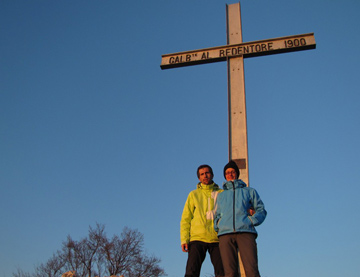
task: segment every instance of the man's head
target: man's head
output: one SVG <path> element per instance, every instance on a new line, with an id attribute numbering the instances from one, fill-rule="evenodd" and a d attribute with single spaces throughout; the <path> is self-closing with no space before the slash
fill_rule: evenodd
<path id="1" fill-rule="evenodd" d="M 197 170 L 197 175 L 201 183 L 208 185 L 213 183 L 213 173 L 212 168 L 208 165 L 200 165 Z"/>
<path id="2" fill-rule="evenodd" d="M 232 160 L 227 164 L 225 165 L 224 170 L 224 176 L 227 181 L 232 181 L 239 178 L 240 172 L 238 167 L 234 161 Z"/>

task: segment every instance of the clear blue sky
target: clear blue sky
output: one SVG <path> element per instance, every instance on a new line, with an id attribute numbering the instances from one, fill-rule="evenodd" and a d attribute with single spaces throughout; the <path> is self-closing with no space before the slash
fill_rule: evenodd
<path id="1" fill-rule="evenodd" d="M 105 223 L 108 236 L 119 234 L 125 226 L 136 229 L 144 234 L 146 251 L 163 259 L 161 265 L 170 277 L 183 277 L 186 259 L 180 248 L 179 223 L 184 203 L 188 194 L 197 185 L 196 169 L 199 164 L 208 163 L 213 167 L 217 184 L 223 183 L 222 169 L 228 159 L 227 116 L 227 82 L 225 62 L 168 70 L 160 70 L 161 54 L 217 46 L 226 44 L 225 5 L 235 2 L 214 0 L 152 1 L 76 1 L 0 0 L 0 277 L 7 277 L 19 267 L 26 271 L 32 271 L 35 265 L 45 261 L 59 248 L 69 233 L 76 240 L 86 235 L 90 224 Z M 241 2 L 242 12 L 243 41 L 251 41 L 314 32 L 317 45 L 316 50 L 245 59 L 245 68 L 248 126 L 250 181 L 262 197 L 269 215 L 258 229 L 259 266 L 263 277 L 301 277 L 306 276 L 347 277 L 358 276 L 360 269 L 359 238 L 360 156 L 359 25 L 360 2 L 356 0 L 297 0 L 291 1 L 245 0 Z M 212 267 L 207 257 L 201 276 L 212 274 Z"/>

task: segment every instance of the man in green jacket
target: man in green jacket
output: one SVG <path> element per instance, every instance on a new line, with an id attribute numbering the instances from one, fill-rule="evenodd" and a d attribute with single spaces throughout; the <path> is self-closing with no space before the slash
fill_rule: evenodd
<path id="1" fill-rule="evenodd" d="M 212 264 L 214 265 L 215 277 L 224 276 L 224 272 L 220 254 L 217 234 L 214 229 L 214 202 L 216 199 L 218 193 L 221 192 L 218 185 L 213 182 L 213 173 L 212 168 L 208 165 L 200 165 L 197 170 L 197 176 L 200 181 L 197 185 L 197 189 L 190 192 L 184 207 L 180 224 L 180 234 L 182 251 L 188 253 L 185 277 L 199 277 L 202 264 L 206 256 L 206 252 L 209 252 Z"/>

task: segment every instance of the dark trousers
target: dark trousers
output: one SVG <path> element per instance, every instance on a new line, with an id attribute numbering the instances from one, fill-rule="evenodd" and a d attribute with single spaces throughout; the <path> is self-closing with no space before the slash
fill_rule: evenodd
<path id="1" fill-rule="evenodd" d="M 189 243 L 188 258 L 187 262 L 186 269 L 185 277 L 199 277 L 201 269 L 202 264 L 205 259 L 207 250 L 209 252 L 211 261 L 214 267 L 215 277 L 224 276 L 224 271 L 221 259 L 219 247 L 219 243 L 207 243 L 199 241 L 193 241 Z"/>
<path id="2" fill-rule="evenodd" d="M 219 237 L 219 245 L 225 273 L 225 277 L 235 277 L 239 276 L 238 250 L 240 252 L 241 260 L 243 264 L 246 277 L 260 277 L 258 269 L 258 261 L 257 250 L 256 235 L 251 233 L 233 233 L 229 234 L 223 235 Z"/>

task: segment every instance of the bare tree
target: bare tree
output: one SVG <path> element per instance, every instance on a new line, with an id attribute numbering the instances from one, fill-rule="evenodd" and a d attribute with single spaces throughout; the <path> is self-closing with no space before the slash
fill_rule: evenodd
<path id="1" fill-rule="evenodd" d="M 143 235 L 136 230 L 132 230 L 126 227 L 125 227 L 121 235 L 121 238 L 115 235 L 110 242 L 107 242 L 103 250 L 106 258 L 106 264 L 108 271 L 110 275 L 117 275 L 122 274 L 129 271 L 136 261 L 141 254 L 143 246 Z"/>
<path id="2" fill-rule="evenodd" d="M 63 242 L 63 246 L 62 250 L 64 254 L 66 260 L 65 271 L 73 271 L 77 272 L 77 275 L 82 276 L 83 276 L 84 270 L 83 264 L 81 263 L 81 259 L 79 258 L 76 250 L 74 250 L 78 248 L 78 242 L 74 241 L 70 236 L 67 237 L 67 241 Z"/>
<path id="3" fill-rule="evenodd" d="M 87 276 L 91 277 L 94 269 L 94 265 L 96 265 L 97 261 L 101 260 L 100 254 L 100 250 L 103 246 L 106 241 L 106 235 L 104 231 L 105 227 L 97 223 L 96 228 L 89 227 L 89 234 L 87 238 L 85 238 L 78 242 L 72 240 L 71 237 L 68 237 L 68 242 L 67 247 L 69 248 L 68 253 L 74 258 L 71 262 L 77 265 L 77 275 L 84 277 Z M 79 266 L 80 264 L 81 273 L 79 272 Z"/>
<path id="4" fill-rule="evenodd" d="M 17 272 L 12 274 L 15 277 L 48 277 L 61 276 L 64 266 L 66 263 L 66 261 L 63 254 L 59 251 L 56 252 L 47 262 L 39 265 L 35 267 L 35 272 L 33 273 L 23 272 L 21 269 L 17 269 Z"/>
<path id="5" fill-rule="evenodd" d="M 155 277 L 164 275 L 164 270 L 158 266 L 153 266 L 157 264 L 161 261 L 159 258 L 153 256 L 149 257 L 145 256 L 147 255 L 142 255 L 137 258 L 131 271 L 131 272 L 126 273 L 128 277 L 139 277 L 143 276 L 150 277 Z"/>
<path id="6" fill-rule="evenodd" d="M 101 277 L 107 275 L 123 275 L 127 277 L 138 277 L 142 276 L 151 277 L 157 277 L 166 275 L 164 271 L 159 265 L 161 260 L 154 256 L 148 257 L 143 251 L 144 240 L 143 236 L 139 231 L 130 229 L 125 227 L 120 236 L 114 235 L 110 241 L 105 234 L 105 226 L 97 223 L 95 228 L 89 227 L 89 232 L 88 236 L 78 241 L 73 240 L 69 235 L 66 240 L 62 245 L 62 250 L 57 252 L 45 263 L 35 267 L 35 273 L 31 274 L 18 269 L 16 273 L 12 273 L 14 277 L 59 277 L 63 273 L 67 271 L 74 271 L 78 277 L 91 277 L 96 276 Z"/>
<path id="7" fill-rule="evenodd" d="M 34 276 L 37 277 L 47 277 L 60 276 L 61 274 L 66 261 L 63 254 L 59 251 L 51 257 L 45 264 L 41 264 L 37 267 L 36 267 Z"/>

